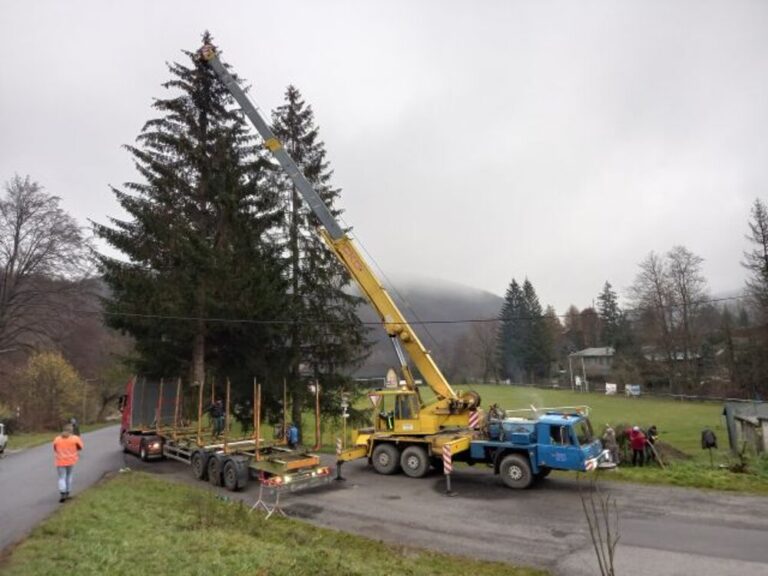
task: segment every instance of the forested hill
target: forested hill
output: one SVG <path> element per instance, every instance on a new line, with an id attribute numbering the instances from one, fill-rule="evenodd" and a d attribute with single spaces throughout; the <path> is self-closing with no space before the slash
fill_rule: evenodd
<path id="1" fill-rule="evenodd" d="M 393 279 L 397 291 L 387 286 L 390 294 L 409 322 L 413 322 L 416 331 L 426 348 L 430 350 L 441 369 L 449 376 L 456 371 L 454 366 L 461 338 L 469 336 L 470 324 L 460 323 L 419 325 L 416 317 L 422 321 L 447 321 L 494 318 L 498 317 L 503 300 L 500 296 L 475 288 L 442 280 L 412 279 Z M 370 326 L 369 339 L 375 342 L 370 355 L 365 363 L 354 372 L 356 377 L 383 377 L 389 368 L 398 365 L 392 345 L 381 326 Z M 364 322 L 378 322 L 378 317 L 369 305 L 365 304 L 359 307 L 359 315 Z"/>

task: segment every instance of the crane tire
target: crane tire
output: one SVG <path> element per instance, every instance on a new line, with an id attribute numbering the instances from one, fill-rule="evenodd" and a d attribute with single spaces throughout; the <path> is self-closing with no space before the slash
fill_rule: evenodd
<path id="1" fill-rule="evenodd" d="M 426 450 L 420 446 L 414 445 L 406 448 L 402 453 L 400 460 L 401 467 L 405 475 L 414 478 L 420 478 L 425 476 L 429 470 L 429 458 Z"/>
<path id="2" fill-rule="evenodd" d="M 374 449 L 372 455 L 372 463 L 375 470 L 379 473 L 385 475 L 391 475 L 397 473 L 400 469 L 400 454 L 398 449 L 393 444 L 387 443 L 379 443 Z"/>
<path id="3" fill-rule="evenodd" d="M 532 483 L 533 477 L 529 463 L 526 457 L 518 454 L 509 454 L 502 459 L 499 470 L 503 483 L 508 487 L 516 489 L 527 489 Z"/>

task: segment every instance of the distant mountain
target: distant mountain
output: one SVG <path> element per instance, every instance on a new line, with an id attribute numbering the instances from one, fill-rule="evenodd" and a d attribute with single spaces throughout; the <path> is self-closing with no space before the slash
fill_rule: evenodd
<path id="1" fill-rule="evenodd" d="M 388 292 L 409 322 L 413 322 L 413 327 L 423 344 L 432 354 L 439 366 L 446 366 L 457 342 L 469 327 L 468 323 L 434 324 L 419 324 L 417 322 L 469 320 L 496 318 L 499 314 L 503 301 L 501 297 L 486 291 L 453 282 L 420 278 L 393 281 L 394 287 L 386 286 Z M 353 373 L 355 377 L 366 378 L 384 377 L 388 369 L 397 365 L 397 360 L 391 343 L 380 325 L 372 325 L 369 339 L 375 342 L 371 354 L 365 363 Z M 379 318 L 368 303 L 359 307 L 358 315 L 366 323 L 379 323 Z"/>

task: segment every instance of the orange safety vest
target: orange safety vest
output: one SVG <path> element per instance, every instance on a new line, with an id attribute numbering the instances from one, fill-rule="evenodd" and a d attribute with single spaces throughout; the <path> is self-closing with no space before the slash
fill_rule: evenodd
<path id="1" fill-rule="evenodd" d="M 79 458 L 78 450 L 83 449 L 83 444 L 81 439 L 77 435 L 63 436 L 61 435 L 56 437 L 53 443 L 55 458 L 55 464 L 57 467 L 72 466 L 76 464 Z"/>

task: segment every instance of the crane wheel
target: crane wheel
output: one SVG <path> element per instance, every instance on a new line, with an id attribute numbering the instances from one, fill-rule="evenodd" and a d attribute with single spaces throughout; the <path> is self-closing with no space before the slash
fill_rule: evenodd
<path id="1" fill-rule="evenodd" d="M 380 443 L 374 449 L 372 455 L 372 463 L 375 470 L 379 473 L 385 475 L 391 475 L 397 473 L 400 468 L 400 455 L 399 451 L 394 445 L 387 443 Z"/>
<path id="2" fill-rule="evenodd" d="M 197 450 L 199 451 L 194 452 L 191 458 L 190 464 L 193 475 L 196 479 L 204 481 L 208 479 L 207 456 L 203 451 Z"/>
<path id="3" fill-rule="evenodd" d="M 529 487 L 534 479 L 527 458 L 518 454 L 511 454 L 504 457 L 500 464 L 499 471 L 502 480 L 507 487 L 518 489 L 524 489 Z"/>
<path id="4" fill-rule="evenodd" d="M 403 451 L 400 460 L 400 464 L 405 475 L 414 478 L 420 478 L 425 476 L 429 470 L 430 463 L 428 455 L 425 449 L 420 446 L 410 446 Z"/>
<path id="5" fill-rule="evenodd" d="M 211 485 L 216 486 L 222 486 L 222 469 L 220 460 L 217 457 L 213 456 L 209 458 L 207 465 L 207 469 L 208 479 Z"/>

